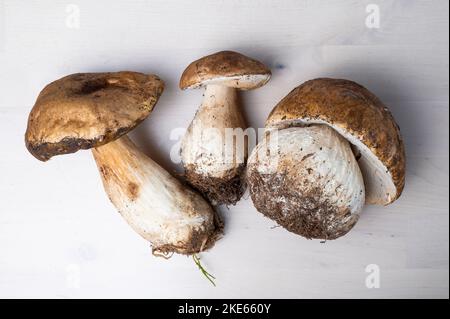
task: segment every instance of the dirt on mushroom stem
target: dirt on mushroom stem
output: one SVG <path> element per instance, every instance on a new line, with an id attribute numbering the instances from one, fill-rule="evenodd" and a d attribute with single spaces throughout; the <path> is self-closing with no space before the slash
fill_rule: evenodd
<path id="1" fill-rule="evenodd" d="M 250 188 L 251 197 L 256 209 L 267 217 L 273 220 L 289 231 L 302 236 L 308 239 L 314 239 L 333 240 L 345 235 L 352 229 L 359 219 L 359 215 L 352 215 L 349 210 L 339 211 L 334 209 L 332 205 L 324 198 L 322 190 L 318 188 L 313 189 L 308 193 L 300 193 L 292 187 L 291 181 L 285 176 L 276 173 L 263 176 L 255 172 L 251 172 L 247 177 Z M 283 198 L 282 202 L 277 199 Z"/>
<path id="2" fill-rule="evenodd" d="M 185 171 L 185 179 L 211 201 L 213 205 L 225 204 L 234 205 L 241 197 L 245 190 L 244 171 L 248 153 L 248 139 L 244 132 L 245 122 L 239 108 L 236 89 L 218 85 L 207 85 L 202 103 L 182 141 L 181 154 Z"/>
<path id="3" fill-rule="evenodd" d="M 224 174 L 224 177 L 217 177 L 209 176 L 197 173 L 196 165 L 187 165 L 185 168 L 185 177 L 193 187 L 202 193 L 210 201 L 212 205 L 217 205 L 221 204 L 228 205 L 235 205 L 244 194 L 246 188 L 245 175 L 245 164 L 241 164 L 236 169 Z"/>

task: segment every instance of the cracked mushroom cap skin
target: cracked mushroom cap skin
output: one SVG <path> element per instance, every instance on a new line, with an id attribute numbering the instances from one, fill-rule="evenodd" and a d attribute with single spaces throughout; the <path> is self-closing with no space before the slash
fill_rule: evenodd
<path id="1" fill-rule="evenodd" d="M 405 182 L 405 150 L 400 130 L 388 108 L 372 93 L 362 86 L 352 81 L 340 79 L 321 78 L 306 82 L 293 90 L 277 104 L 270 114 L 266 122 L 266 128 L 283 128 L 316 124 L 324 124 L 330 126 L 347 139 L 361 155 L 358 162 L 362 172 L 366 189 L 366 202 L 370 204 L 388 205 L 396 200 L 402 193 Z"/>
<path id="2" fill-rule="evenodd" d="M 230 51 L 222 51 L 204 57 L 191 63 L 184 71 L 181 77 L 179 85 L 180 89 L 191 89 L 200 87 L 211 84 L 217 84 L 245 90 L 259 88 L 268 82 L 271 76 L 271 71 L 262 63 L 256 60 L 236 52 Z"/>
<path id="3" fill-rule="evenodd" d="M 152 111 L 164 88 L 164 83 L 156 76 L 133 72 L 124 71 L 109 73 L 81 73 L 69 75 L 51 83 L 42 90 L 29 116 L 27 130 L 25 136 L 26 145 L 30 153 L 41 161 L 47 161 L 53 156 L 77 152 L 81 149 L 88 149 L 108 143 L 128 133 L 146 118 Z"/>

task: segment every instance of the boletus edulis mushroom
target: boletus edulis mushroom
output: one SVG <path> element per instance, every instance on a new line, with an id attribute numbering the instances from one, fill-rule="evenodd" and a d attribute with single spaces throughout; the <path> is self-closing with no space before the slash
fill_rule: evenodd
<path id="1" fill-rule="evenodd" d="M 126 135 L 150 114 L 163 91 L 165 84 L 156 76 L 133 72 L 117 72 L 115 73 L 83 73 L 70 75 L 49 84 L 42 90 L 30 114 L 25 138 L 27 147 L 31 154 L 41 161 L 46 161 L 56 155 L 72 153 L 82 149 L 91 149 L 101 175 L 104 187 L 110 199 L 123 217 L 136 232 L 151 243 L 154 254 L 165 254 L 173 252 L 184 254 L 194 254 L 212 246 L 220 230 L 212 207 L 196 192 L 185 186 L 137 148 Z"/>
<path id="2" fill-rule="evenodd" d="M 237 90 L 248 90 L 258 88 L 267 83 L 271 76 L 270 70 L 262 63 L 236 52 L 228 51 L 223 51 L 202 58 L 191 63 L 182 74 L 179 85 L 181 89 L 189 89 L 206 87 L 201 104 L 182 141 L 181 148 L 181 158 L 184 166 L 186 178 L 190 184 L 203 193 L 213 204 L 235 204 L 241 197 L 245 189 L 245 167 L 248 154 L 247 147 L 247 136 L 243 135 L 246 125 L 238 104 Z"/>
<path id="3" fill-rule="evenodd" d="M 253 151 L 248 160 L 247 179 L 252 200 L 257 210 L 292 232 L 308 238 L 329 240 L 338 238 L 350 231 L 357 221 L 365 203 L 383 205 L 389 205 L 401 195 L 405 181 L 405 150 L 399 128 L 387 107 L 373 94 L 359 84 L 347 80 L 323 78 L 309 81 L 297 87 L 278 103 L 270 114 L 266 122 L 266 135 Z"/>

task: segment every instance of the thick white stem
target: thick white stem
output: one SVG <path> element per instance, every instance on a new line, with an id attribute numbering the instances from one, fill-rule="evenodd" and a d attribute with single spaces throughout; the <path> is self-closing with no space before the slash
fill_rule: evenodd
<path id="1" fill-rule="evenodd" d="M 182 150 L 181 154 L 184 165 L 193 165 L 195 173 L 211 177 L 222 178 L 227 173 L 245 163 L 247 155 L 247 139 L 244 135 L 245 122 L 238 106 L 236 89 L 220 85 L 207 85 L 204 95 L 204 98 L 200 107 L 189 127 L 185 135 L 181 146 Z"/>
<path id="2" fill-rule="evenodd" d="M 182 253 L 192 253 L 200 250 L 214 230 L 214 212 L 208 203 L 199 195 L 186 187 L 138 149 L 126 136 L 115 141 L 94 149 L 93 154 L 101 174 L 104 187 L 111 201 L 131 227 L 144 238 L 152 243 L 154 250 L 171 251 Z"/>
<path id="3" fill-rule="evenodd" d="M 271 131 L 270 138 L 266 137 L 260 142 L 249 157 L 247 175 L 253 202 L 259 211 L 274 219 L 289 230 L 310 238 L 333 239 L 343 235 L 350 230 L 356 222 L 365 202 L 365 190 L 362 175 L 352 151 L 349 143 L 333 129 L 324 125 L 315 125 L 308 127 L 295 127 Z"/>

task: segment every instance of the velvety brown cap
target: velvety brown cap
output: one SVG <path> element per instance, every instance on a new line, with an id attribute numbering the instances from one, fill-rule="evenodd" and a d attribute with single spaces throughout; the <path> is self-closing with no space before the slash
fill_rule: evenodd
<path id="1" fill-rule="evenodd" d="M 53 156 L 62 154 L 73 153 L 81 149 L 87 149 L 108 143 L 122 136 L 130 131 L 146 118 L 150 114 L 164 89 L 164 83 L 157 76 L 125 71 L 112 73 L 82 73 L 69 75 L 51 83 L 42 90 L 29 116 L 28 125 L 25 137 L 26 145 L 31 154 L 41 161 L 46 161 Z"/>
<path id="2" fill-rule="evenodd" d="M 196 88 L 206 84 L 221 84 L 237 88 L 246 89 L 252 89 L 260 87 L 267 83 L 271 76 L 271 72 L 263 63 L 236 52 L 230 51 L 222 51 L 204 57 L 191 63 L 184 71 L 181 77 L 179 85 L 181 89 Z"/>
<path id="3" fill-rule="evenodd" d="M 282 128 L 292 126 L 308 124 L 328 124 L 342 135 L 359 150 L 366 164 L 361 165 L 361 160 L 359 161 L 366 184 L 371 186 L 366 191 L 369 197 L 368 203 L 379 204 L 388 204 L 396 200 L 402 193 L 405 182 L 405 150 L 400 130 L 388 108 L 373 94 L 362 86 L 352 81 L 339 79 L 322 78 L 306 82 L 293 90 L 277 104 L 270 114 L 266 122 L 266 127 L 275 127 Z M 386 180 L 391 181 L 396 191 L 382 194 L 379 190 L 386 186 Z M 384 171 L 371 172 L 372 168 L 382 168 Z M 375 191 L 378 186 L 378 193 L 370 195 Z"/>

